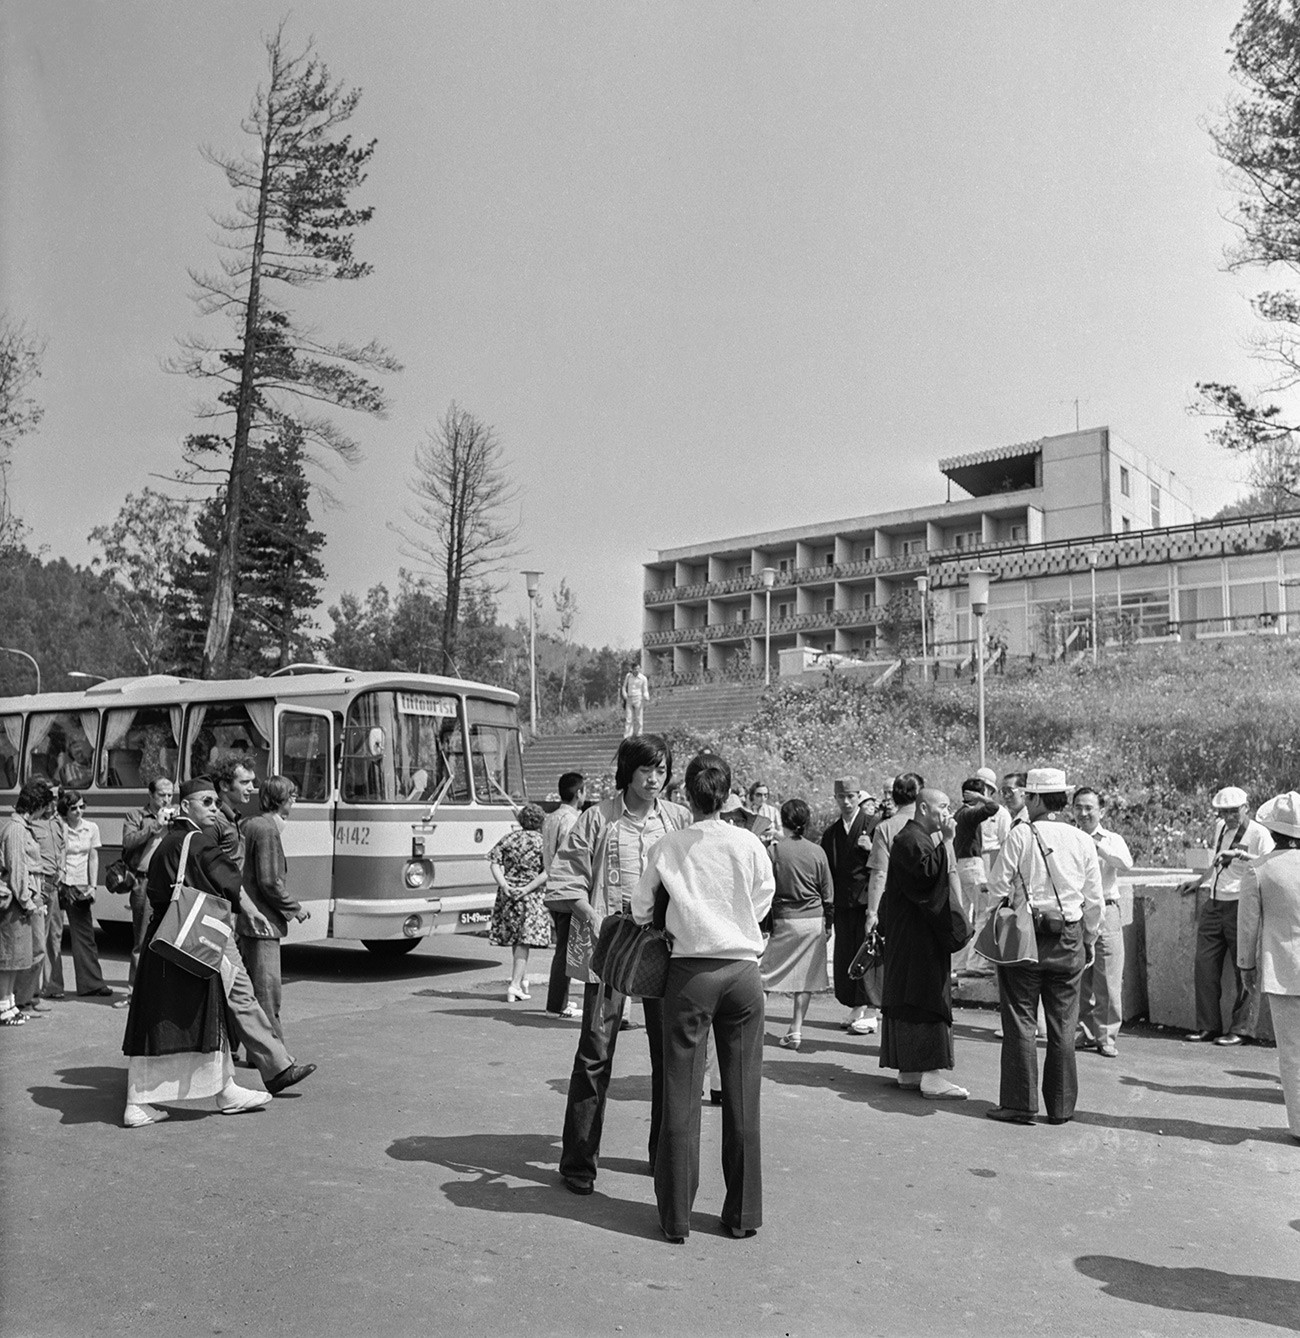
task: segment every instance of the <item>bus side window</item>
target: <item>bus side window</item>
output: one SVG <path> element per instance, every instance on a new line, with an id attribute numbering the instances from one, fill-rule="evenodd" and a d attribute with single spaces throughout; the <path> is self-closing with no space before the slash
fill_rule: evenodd
<path id="1" fill-rule="evenodd" d="M 270 758 L 274 703 L 265 699 L 242 702 L 223 702 L 191 705 L 186 726 L 186 750 L 187 766 L 184 778 L 206 775 L 221 762 L 233 757 L 252 769 L 259 785 L 267 777 Z"/>
<path id="2" fill-rule="evenodd" d="M 91 785 L 94 777 L 94 757 L 99 728 L 99 716 L 96 710 L 39 713 L 31 715 L 27 744 L 27 778 L 44 777 L 54 785 L 81 790 Z"/>
<path id="3" fill-rule="evenodd" d="M 279 719 L 280 741 L 279 772 L 294 782 L 300 802 L 313 803 L 327 802 L 329 796 L 330 748 L 330 730 L 328 718 L 284 710 Z"/>
<path id="4" fill-rule="evenodd" d="M 23 718 L 20 714 L 0 716 L 0 788 L 11 789 L 17 788 Z"/>

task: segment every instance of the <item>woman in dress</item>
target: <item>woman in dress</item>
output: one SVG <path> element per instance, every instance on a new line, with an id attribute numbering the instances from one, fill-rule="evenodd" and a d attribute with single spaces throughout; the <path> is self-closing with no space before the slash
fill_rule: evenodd
<path id="1" fill-rule="evenodd" d="M 702 1086 L 705 1070 L 707 1033 L 713 1028 L 721 1072 L 722 1110 L 721 1152 L 725 1193 L 720 1222 L 734 1237 L 752 1236 L 762 1221 L 760 1102 L 764 1006 L 758 961 L 764 947 L 759 923 L 769 911 L 775 888 L 770 858 L 756 836 L 720 819 L 720 810 L 730 791 L 731 771 L 723 759 L 707 752 L 692 759 L 684 779 L 694 821 L 686 828 L 666 833 L 650 851 L 644 871 L 632 895 L 632 915 L 639 924 L 653 921 L 657 898 L 666 897 L 665 926 L 674 939 L 663 1003 L 663 1122 L 653 1166 L 661 1228 L 668 1242 L 681 1244 L 689 1233 L 691 1211 L 698 1184 Z"/>
<path id="2" fill-rule="evenodd" d="M 810 815 L 807 804 L 798 798 L 785 801 L 780 810 L 783 838 L 772 850 L 776 890 L 772 906 L 772 930 L 760 965 L 764 992 L 793 995 L 791 1026 L 778 1043 L 789 1050 L 799 1050 L 802 1026 L 813 993 L 829 989 L 826 946 L 832 923 L 833 882 L 827 856 L 820 846 L 803 838 Z"/>
<path id="3" fill-rule="evenodd" d="M 60 876 L 59 898 L 69 926 L 77 995 L 112 997 L 115 992 L 105 984 L 96 944 L 92 906 L 95 890 L 98 885 L 99 851 L 102 841 L 98 825 L 84 817 L 84 803 L 78 790 L 66 789 L 61 792 L 57 805 L 64 832 L 65 844 L 64 866 Z"/>
<path id="4" fill-rule="evenodd" d="M 545 815 L 536 804 L 525 804 L 519 815 L 521 830 L 510 831 L 494 846 L 489 856 L 489 867 L 499 889 L 495 902 L 489 932 L 489 941 L 496 946 L 512 947 L 512 972 L 506 998 L 509 1003 L 530 999 L 526 971 L 530 948 L 550 946 L 551 922 L 543 901 L 542 890 L 546 882 L 540 829 Z"/>
<path id="5" fill-rule="evenodd" d="M 1257 986 L 1269 1001 L 1277 1047 L 1278 1061 L 1290 1133 L 1300 1143 L 1300 794 L 1293 792 L 1277 796 L 1259 808 L 1255 819 L 1272 834 L 1275 849 L 1252 862 L 1243 875 L 1240 892 L 1237 961 L 1245 988 Z"/>
<path id="6" fill-rule="evenodd" d="M 42 895 L 41 855 L 39 846 L 27 823 L 30 815 L 37 812 L 49 802 L 50 792 L 45 781 L 39 780 L 26 784 L 19 794 L 14 813 L 0 833 L 0 1026 L 10 1027 L 25 1024 L 26 1019 L 15 1003 L 15 987 L 18 976 L 34 965 L 33 923 Z"/>

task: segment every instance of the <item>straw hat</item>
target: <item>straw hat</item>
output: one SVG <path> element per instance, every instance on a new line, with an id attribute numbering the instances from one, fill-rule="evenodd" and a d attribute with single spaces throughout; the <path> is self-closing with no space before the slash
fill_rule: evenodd
<path id="1" fill-rule="evenodd" d="M 1294 791 L 1275 796 L 1259 807 L 1255 816 L 1257 821 L 1272 832 L 1293 837 L 1300 837 L 1300 794 Z"/>

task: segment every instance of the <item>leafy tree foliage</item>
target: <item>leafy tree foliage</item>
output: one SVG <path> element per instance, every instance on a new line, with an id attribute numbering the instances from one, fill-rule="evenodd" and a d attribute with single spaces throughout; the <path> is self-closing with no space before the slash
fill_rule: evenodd
<path id="1" fill-rule="evenodd" d="M 1227 104 L 1222 120 L 1210 130 L 1216 150 L 1228 166 L 1238 191 L 1238 241 L 1226 255 L 1229 269 L 1294 270 L 1300 266 L 1300 20 L 1293 0 L 1249 0 L 1232 36 L 1233 72 L 1243 90 Z M 1300 498 L 1300 407 L 1292 393 L 1300 382 L 1300 294 L 1284 287 L 1259 293 L 1251 303 L 1263 326 L 1253 341 L 1255 353 L 1271 376 L 1256 395 L 1221 382 L 1198 383 L 1198 410 L 1220 420 L 1211 438 L 1249 460 L 1253 490 L 1291 499 Z"/>
<path id="2" fill-rule="evenodd" d="M 359 455 L 359 444 L 314 407 L 323 405 L 382 416 L 387 400 L 372 374 L 399 371 L 399 363 L 378 343 L 327 342 L 294 320 L 277 295 L 333 280 L 357 280 L 371 270 L 353 254 L 353 234 L 372 217 L 372 209 L 351 206 L 350 196 L 363 182 L 376 142 L 355 146 L 342 128 L 356 110 L 361 93 L 335 82 L 310 45 L 296 56 L 287 52 L 282 28 L 267 40 L 268 76 L 242 126 L 256 147 L 241 156 L 205 150 L 205 158 L 221 170 L 237 198 L 232 214 L 217 219 L 225 255 L 218 274 L 192 273 L 200 313 L 226 315 L 238 333 L 233 346 L 190 339 L 171 369 L 217 384 L 216 402 L 202 410 L 204 418 L 227 426 L 191 435 L 183 447 L 190 478 L 219 485 L 219 504 L 204 514 L 210 528 L 212 561 L 201 665 L 205 675 L 228 671 L 237 612 L 238 559 L 252 547 L 244 542 L 247 497 L 255 487 L 258 443 L 291 430 L 299 434 L 305 450 L 352 461 Z"/>
<path id="3" fill-rule="evenodd" d="M 304 473 L 302 435 L 295 423 L 285 422 L 279 436 L 252 450 L 236 585 L 227 670 L 231 675 L 264 673 L 313 656 L 316 643 L 311 629 L 325 573 L 319 556 L 325 536 L 312 527 L 309 486 Z M 201 505 L 194 528 L 198 544 L 179 568 L 171 608 L 179 658 L 192 672 L 203 666 L 213 582 L 217 579 L 216 553 L 223 533 L 222 496 L 218 496 Z"/>
<path id="4" fill-rule="evenodd" d="M 415 473 L 408 483 L 414 499 L 406 511 L 410 525 L 400 529 L 404 554 L 434 573 L 442 609 L 440 673 L 457 674 L 456 664 L 466 656 L 461 643 L 462 632 L 469 627 L 474 590 L 489 601 L 500 589 L 493 580 L 513 554 L 519 526 L 506 515 L 517 494 L 509 478 L 501 446 L 492 428 L 452 402 L 437 428 L 415 451 Z"/>
<path id="5" fill-rule="evenodd" d="M 43 341 L 30 331 L 24 323 L 5 312 L 0 314 L 0 551 L 20 547 L 27 529 L 12 510 L 9 489 L 13 449 L 20 438 L 35 429 L 43 415 L 43 408 L 33 396 L 31 387 L 41 374 L 41 362 L 45 348 Z"/>

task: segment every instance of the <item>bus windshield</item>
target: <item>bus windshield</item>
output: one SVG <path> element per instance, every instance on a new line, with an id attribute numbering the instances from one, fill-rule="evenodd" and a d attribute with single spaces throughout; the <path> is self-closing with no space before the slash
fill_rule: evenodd
<path id="1" fill-rule="evenodd" d="M 450 695 L 421 692 L 381 690 L 359 694 L 348 709 L 344 733 L 342 794 L 345 801 L 365 803 L 427 803 L 440 796 L 443 803 L 469 803 L 470 796 L 460 699 Z"/>
<path id="2" fill-rule="evenodd" d="M 472 763 L 476 798 L 481 803 L 500 803 L 521 804 L 526 802 L 520 734 L 514 709 L 502 703 L 471 698 L 467 702 Z"/>

